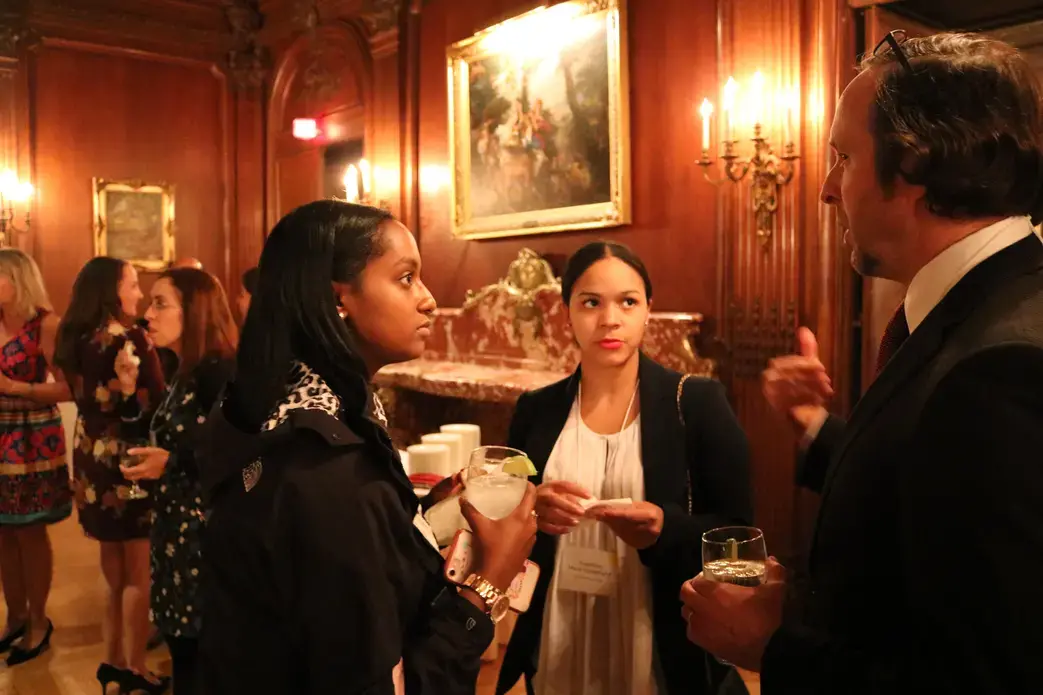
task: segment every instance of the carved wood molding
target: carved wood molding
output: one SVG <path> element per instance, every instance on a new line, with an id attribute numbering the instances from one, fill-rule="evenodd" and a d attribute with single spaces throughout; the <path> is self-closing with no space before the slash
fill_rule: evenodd
<path id="1" fill-rule="evenodd" d="M 372 36 L 394 29 L 397 29 L 400 21 L 402 6 L 402 0 L 364 0 L 361 18 Z"/>
<path id="2" fill-rule="evenodd" d="M 277 143 L 284 128 L 287 110 L 297 90 L 302 90 L 306 100 L 325 104 L 325 110 L 331 112 L 355 106 L 357 104 L 329 104 L 325 98 L 336 94 L 345 78 L 356 81 L 367 123 L 371 121 L 373 64 L 366 36 L 361 28 L 350 22 L 337 22 L 317 27 L 314 32 L 302 33 L 282 54 L 275 70 L 268 107 L 267 132 L 268 220 L 271 225 L 278 219 L 278 189 L 276 171 Z M 334 67 L 330 58 L 336 54 L 343 60 Z M 325 114 L 313 113 L 317 117 Z"/>
<path id="3" fill-rule="evenodd" d="M 0 69 L 16 67 L 19 54 L 36 42 L 37 36 L 29 25 L 25 2 L 13 3 L 0 12 Z"/>
<path id="4" fill-rule="evenodd" d="M 261 33 L 262 43 L 272 46 L 284 45 L 295 40 L 302 34 L 312 33 L 321 26 L 346 22 L 358 24 L 367 36 L 376 37 L 389 32 L 397 32 L 403 16 L 403 0 L 260 0 L 260 10 L 267 20 Z"/>
<path id="5" fill-rule="evenodd" d="M 131 46 L 140 46 L 172 52 L 217 58 L 227 51 L 231 40 L 231 33 L 222 3 L 188 3 L 175 0 L 151 0 L 147 3 L 131 2 L 103 6 L 86 0 L 32 0 L 28 17 L 30 27 L 43 36 L 54 36 Z"/>
<path id="6" fill-rule="evenodd" d="M 767 302 L 756 296 L 752 301 L 737 301 L 729 307 L 729 321 L 731 338 L 730 347 L 729 373 L 735 378 L 758 380 L 770 359 L 778 355 L 791 353 L 795 340 L 796 314 L 796 302 L 791 300 L 782 305 L 778 302 Z"/>
<path id="7" fill-rule="evenodd" d="M 236 90 L 247 92 L 259 89 L 268 77 L 271 62 L 269 49 L 259 43 L 258 34 L 264 22 L 257 0 L 223 0 L 226 18 L 232 31 L 231 46 L 227 56 L 227 65 L 232 85 Z"/>

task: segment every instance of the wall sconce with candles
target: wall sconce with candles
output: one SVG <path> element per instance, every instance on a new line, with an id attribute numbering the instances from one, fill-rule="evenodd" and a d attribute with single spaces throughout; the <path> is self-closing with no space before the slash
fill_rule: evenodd
<path id="1" fill-rule="evenodd" d="M 20 181 L 14 171 L 9 169 L 0 173 L 0 246 L 9 246 L 14 235 L 28 232 L 30 227 L 30 212 L 28 203 L 34 192 L 32 183 Z M 20 228 L 15 225 L 14 203 L 25 204 L 24 228 Z"/>
<path id="2" fill-rule="evenodd" d="M 357 164 L 349 164 L 343 179 L 345 194 L 345 198 L 347 202 L 377 207 L 390 212 L 390 203 L 386 200 L 377 198 L 373 191 L 374 173 L 368 161 L 364 158 L 359 160 Z"/>
<path id="3" fill-rule="evenodd" d="M 708 99 L 704 99 L 699 110 L 702 121 L 702 156 L 696 163 L 704 169 L 704 176 L 711 184 L 718 185 L 727 180 L 737 183 L 751 174 L 751 203 L 756 215 L 757 237 L 765 247 L 771 237 L 775 213 L 778 207 L 779 188 L 791 182 L 794 172 L 794 161 L 798 159 L 792 136 L 792 121 L 796 98 L 789 94 L 785 99 L 783 155 L 775 155 L 769 140 L 763 135 L 764 101 L 764 77 L 759 71 L 754 74 L 747 102 L 753 126 L 753 154 L 744 159 L 735 152 L 739 140 L 734 139 L 736 102 L 740 85 L 730 76 L 724 88 L 722 102 L 723 136 L 723 177 L 711 178 L 708 168 L 715 163 L 710 157 L 711 123 L 714 106 Z"/>

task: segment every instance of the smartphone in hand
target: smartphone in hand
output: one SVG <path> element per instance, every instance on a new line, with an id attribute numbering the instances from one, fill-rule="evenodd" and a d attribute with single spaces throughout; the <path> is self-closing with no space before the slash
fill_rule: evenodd
<path id="1" fill-rule="evenodd" d="M 456 534 L 447 552 L 444 567 L 446 580 L 458 585 L 463 583 L 472 572 L 471 566 L 473 561 L 472 546 L 471 548 L 472 535 L 469 530 L 461 529 Z M 523 571 L 516 575 L 506 593 L 510 600 L 510 608 L 519 614 L 528 610 L 539 576 L 539 566 L 526 559 Z"/>

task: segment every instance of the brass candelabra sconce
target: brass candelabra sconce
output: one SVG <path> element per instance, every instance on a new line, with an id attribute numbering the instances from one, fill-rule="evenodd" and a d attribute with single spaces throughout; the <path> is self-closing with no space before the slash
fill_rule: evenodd
<path id="1" fill-rule="evenodd" d="M 31 224 L 29 202 L 33 194 L 34 189 L 31 183 L 19 181 L 16 174 L 11 170 L 6 170 L 0 174 L 0 247 L 10 246 L 14 236 L 28 232 Z M 25 204 L 24 226 L 20 228 L 16 225 L 15 203 Z"/>
<path id="2" fill-rule="evenodd" d="M 368 161 L 363 158 L 357 164 L 350 164 L 347 169 L 343 178 L 345 190 L 345 198 L 347 202 L 376 207 L 390 212 L 390 203 L 385 199 L 379 198 L 373 191 L 376 176 Z"/>
<path id="3" fill-rule="evenodd" d="M 781 155 L 776 155 L 771 144 L 763 131 L 763 78 L 759 71 L 753 76 L 752 94 L 748 101 L 753 123 L 753 155 L 743 158 L 736 152 L 739 140 L 733 138 L 733 116 L 738 83 L 730 77 L 724 89 L 723 109 L 724 115 L 724 130 L 723 151 L 718 158 L 723 161 L 723 176 L 713 177 L 708 169 L 716 163 L 710 154 L 710 127 L 713 110 L 713 104 L 704 98 L 699 111 L 702 118 L 702 146 L 701 157 L 696 163 L 704 169 L 704 176 L 708 182 L 718 186 L 726 181 L 737 183 L 750 176 L 750 195 L 751 205 L 755 213 L 756 235 L 762 246 L 767 246 L 773 231 L 775 214 L 778 209 L 781 188 L 791 181 L 795 172 L 795 161 L 799 158 L 791 135 L 793 115 L 797 99 L 791 96 L 782 98 L 785 103 L 784 142 Z"/>

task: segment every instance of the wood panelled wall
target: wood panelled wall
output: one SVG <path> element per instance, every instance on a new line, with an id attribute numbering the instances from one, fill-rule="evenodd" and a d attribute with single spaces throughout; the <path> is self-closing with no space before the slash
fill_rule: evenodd
<path id="1" fill-rule="evenodd" d="M 622 228 L 477 241 L 459 241 L 450 234 L 448 177 L 449 155 L 445 49 L 454 42 L 539 4 L 528 0 L 322 1 L 315 3 L 265 0 L 260 7 L 268 21 L 261 35 L 274 54 L 274 84 L 267 112 L 269 152 L 268 222 L 316 193 L 323 140 L 297 143 L 288 135 L 292 116 L 316 117 L 341 133 L 364 133 L 366 154 L 379 167 L 397 174 L 380 182 L 380 194 L 417 234 L 425 265 L 424 278 L 442 306 L 459 306 L 467 290 L 498 280 L 522 246 L 529 246 L 558 264 L 585 241 L 603 237 L 628 243 L 644 258 L 654 279 L 656 309 L 703 312 L 710 317 L 727 352 L 723 377 L 753 445 L 756 515 L 779 556 L 799 556 L 815 513 L 815 500 L 798 492 L 792 483 L 796 447 L 788 427 L 767 408 L 760 393 L 759 372 L 771 356 L 791 350 L 796 327 L 806 323 L 821 336 L 823 356 L 843 394 L 851 367 L 852 279 L 832 212 L 818 202 L 818 190 L 829 166 L 828 131 L 837 96 L 852 73 L 854 53 L 852 14 L 844 0 L 630 0 L 627 17 L 631 132 L 633 223 Z M 781 208 L 769 243 L 763 247 L 755 237 L 747 184 L 710 185 L 694 161 L 700 156 L 697 106 L 705 95 L 719 103 L 720 88 L 729 74 L 747 80 L 756 68 L 763 71 L 771 87 L 798 87 L 802 94 L 798 174 L 783 191 Z M 365 60 L 343 48 L 351 43 L 369 46 Z M 778 141 L 782 121 L 770 123 L 768 133 Z M 847 408 L 846 394 L 838 399 L 838 409 Z"/>
<path id="2" fill-rule="evenodd" d="M 847 408 L 853 343 L 852 279 L 831 211 L 818 202 L 818 189 L 831 160 L 826 143 L 836 97 L 853 72 L 853 15 L 845 0 L 629 0 L 627 14 L 631 132 L 633 224 L 615 229 L 478 241 L 457 241 L 449 231 L 448 141 L 445 51 L 450 44 L 540 3 L 535 0 L 152 0 L 147 4 L 110 0 L 101 11 L 88 0 L 19 0 L 17 13 L 0 14 L 0 25 L 19 29 L 0 63 L 0 152 L 41 186 L 29 248 L 37 252 L 56 295 L 69 286 L 73 271 L 90 255 L 89 180 L 91 175 L 178 179 L 179 255 L 197 255 L 236 289 L 238 272 L 255 262 L 266 230 L 291 207 L 322 195 L 322 148 L 332 140 L 363 138 L 367 158 L 381 171 L 378 194 L 417 234 L 425 263 L 424 277 L 442 306 L 460 305 L 466 291 L 497 280 L 523 245 L 549 256 L 556 264 L 585 241 L 603 237 L 628 243 L 644 258 L 654 279 L 656 309 L 704 312 L 716 326 L 716 337 L 726 349 L 723 377 L 753 445 L 757 520 L 779 556 L 799 555 L 815 506 L 792 486 L 795 447 L 792 435 L 762 401 L 758 374 L 769 357 L 791 349 L 795 329 L 803 323 L 815 329 L 840 392 L 839 409 Z M 759 68 L 771 86 L 801 88 L 797 174 L 782 193 L 781 208 L 767 246 L 755 239 L 747 183 L 712 186 L 700 170 L 698 104 L 705 95 L 717 102 L 728 74 L 745 81 Z M 292 139 L 293 117 L 317 117 L 327 135 L 309 143 Z M 777 142 L 781 123 L 771 122 L 767 133 Z"/>
<path id="3" fill-rule="evenodd" d="M 80 267 L 94 254 L 91 177 L 173 183 L 176 187 L 176 255 L 196 257 L 233 292 L 238 291 L 240 271 L 254 264 L 263 241 L 263 66 L 251 38 L 261 19 L 247 2 L 222 3 L 216 0 L 152 0 L 148 3 L 22 0 L 0 14 L 0 160 L 36 185 L 31 228 L 16 243 L 36 257 L 59 312 L 67 305 L 72 282 Z"/>
<path id="4" fill-rule="evenodd" d="M 523 246 L 564 257 L 587 241 L 604 238 L 628 244 L 647 262 L 653 278 L 655 310 L 701 310 L 710 313 L 717 295 L 719 243 L 716 190 L 704 181 L 695 161 L 699 156 L 697 107 L 702 97 L 716 92 L 716 3 L 685 0 L 630 1 L 628 23 L 629 44 L 633 224 L 625 227 L 579 233 L 541 235 L 498 240 L 464 241 L 451 237 L 449 219 L 449 192 L 444 188 L 433 192 L 420 180 L 420 246 L 425 265 L 425 279 L 440 304 L 459 306 L 467 290 L 497 281 Z M 421 168 L 449 166 L 445 55 L 446 47 L 493 23 L 532 8 L 532 4 L 506 0 L 463 2 L 456 0 L 432 0 L 424 4 L 420 22 L 420 48 L 419 147 Z"/>

